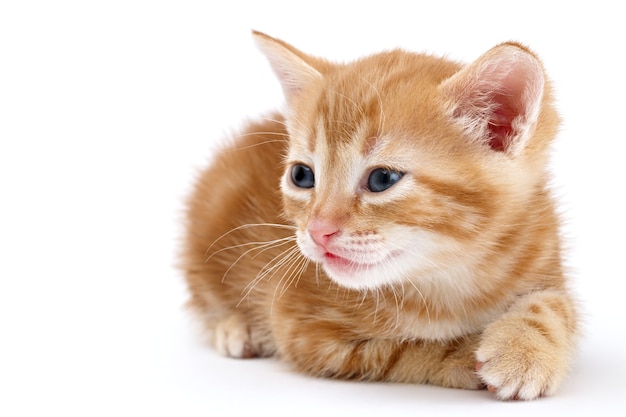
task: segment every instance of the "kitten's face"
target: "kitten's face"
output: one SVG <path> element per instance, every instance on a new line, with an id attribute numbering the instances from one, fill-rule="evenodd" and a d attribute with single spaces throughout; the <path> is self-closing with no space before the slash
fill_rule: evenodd
<path id="1" fill-rule="evenodd" d="M 288 121 L 291 139 L 282 189 L 288 214 L 298 226 L 297 239 L 300 250 L 307 257 L 320 265 L 335 282 L 350 288 L 372 288 L 402 280 L 409 275 L 422 274 L 459 255 L 459 240 L 474 236 L 489 208 L 489 204 L 480 205 L 489 191 L 474 184 L 481 172 L 472 166 L 470 147 L 461 144 L 450 146 L 450 137 L 458 136 L 459 132 L 444 122 L 444 109 L 428 102 L 437 84 L 431 80 L 415 81 L 415 77 L 404 78 L 402 74 L 387 73 L 375 85 L 364 78 L 350 83 L 351 73 L 339 75 L 307 91 L 308 100 L 297 106 Z M 368 74 L 375 81 L 380 74 Z M 361 75 L 367 66 L 362 63 Z"/>
<path id="2" fill-rule="evenodd" d="M 544 85 L 543 70 L 534 56 L 518 45 L 503 44 L 494 48 L 467 67 L 438 58 L 396 51 L 375 55 L 347 65 L 336 65 L 311 57 L 280 41 L 258 34 L 257 39 L 280 80 L 288 102 L 287 122 L 290 139 L 281 186 L 286 214 L 297 227 L 297 242 L 303 255 L 322 266 L 330 278 L 342 286 L 358 289 L 370 289 L 407 280 L 449 280 L 453 286 L 472 287 L 471 274 L 462 272 L 477 267 L 475 260 L 498 244 L 498 225 L 514 224 L 519 213 L 514 208 L 527 201 L 542 177 L 547 146 L 554 135 L 557 119 L 550 107 L 542 111 Z M 460 275 L 469 281 L 459 282 Z"/>

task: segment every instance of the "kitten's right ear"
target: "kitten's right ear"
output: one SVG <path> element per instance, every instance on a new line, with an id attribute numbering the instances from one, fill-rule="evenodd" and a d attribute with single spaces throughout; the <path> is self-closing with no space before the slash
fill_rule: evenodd
<path id="1" fill-rule="evenodd" d="M 257 45 L 267 58 L 282 87 L 283 91 L 288 102 L 292 102 L 306 87 L 312 83 L 322 79 L 322 75 L 328 64 L 321 60 L 310 56 L 302 52 L 285 42 L 281 40 L 273 38 L 261 32 L 253 31 L 253 37 Z"/>

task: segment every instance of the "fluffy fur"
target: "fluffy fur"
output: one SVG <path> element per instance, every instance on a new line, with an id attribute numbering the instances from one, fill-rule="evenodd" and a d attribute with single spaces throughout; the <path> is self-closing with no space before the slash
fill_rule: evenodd
<path id="1" fill-rule="evenodd" d="M 500 399 L 531 399 L 554 392 L 565 374 L 576 343 L 577 317 L 563 274 L 557 215 L 548 189 L 547 158 L 558 124 L 548 81 L 536 55 L 515 42 L 498 45 L 467 66 L 436 57 L 396 50 L 373 55 L 348 64 L 335 64 L 305 54 L 286 43 L 255 31 L 254 37 L 280 80 L 287 102 L 287 111 L 250 123 L 199 177 L 188 203 L 187 230 L 182 263 L 191 296 L 189 305 L 198 316 L 220 352 L 233 357 L 279 356 L 306 373 L 327 377 L 422 383 L 469 389 L 488 388 Z"/>

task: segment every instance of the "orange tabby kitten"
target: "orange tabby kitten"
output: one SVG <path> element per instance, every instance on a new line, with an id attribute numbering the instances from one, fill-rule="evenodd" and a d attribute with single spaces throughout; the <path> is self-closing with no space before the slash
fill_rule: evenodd
<path id="1" fill-rule="evenodd" d="M 500 399 L 530 399 L 554 393 L 566 372 L 575 347 L 578 318 L 563 275 L 557 216 L 547 185 L 546 167 L 550 145 L 559 123 L 542 65 L 533 53 L 517 43 L 499 44 L 467 67 L 436 57 L 396 50 L 373 55 L 348 64 L 335 64 L 307 55 L 284 42 L 255 31 L 254 38 L 274 69 L 286 96 L 287 111 L 250 124 L 240 136 L 216 156 L 210 167 L 202 173 L 188 202 L 187 231 L 183 263 L 191 298 L 190 302 L 220 352 L 233 357 L 278 356 L 311 375 L 354 379 L 427 383 L 467 389 L 489 388 Z"/>

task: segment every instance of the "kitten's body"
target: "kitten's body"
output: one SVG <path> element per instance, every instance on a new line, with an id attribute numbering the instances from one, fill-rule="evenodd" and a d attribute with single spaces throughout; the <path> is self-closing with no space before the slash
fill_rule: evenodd
<path id="1" fill-rule="evenodd" d="M 558 123 L 540 64 L 532 54 L 518 45 L 500 45 L 467 68 L 439 58 L 396 51 L 375 55 L 347 65 L 334 65 L 306 55 L 278 40 L 255 34 L 283 85 L 289 106 L 286 117 L 278 114 L 251 124 L 233 144 L 222 151 L 200 177 L 189 203 L 187 240 L 184 258 L 192 306 L 202 319 L 220 352 L 237 357 L 279 355 L 304 371 L 315 375 L 374 380 L 425 382 L 451 387 L 478 388 L 484 383 L 501 398 L 530 398 L 554 392 L 564 374 L 573 350 L 576 330 L 575 310 L 567 292 L 561 264 L 557 218 L 547 187 L 546 163 L 548 148 Z"/>

